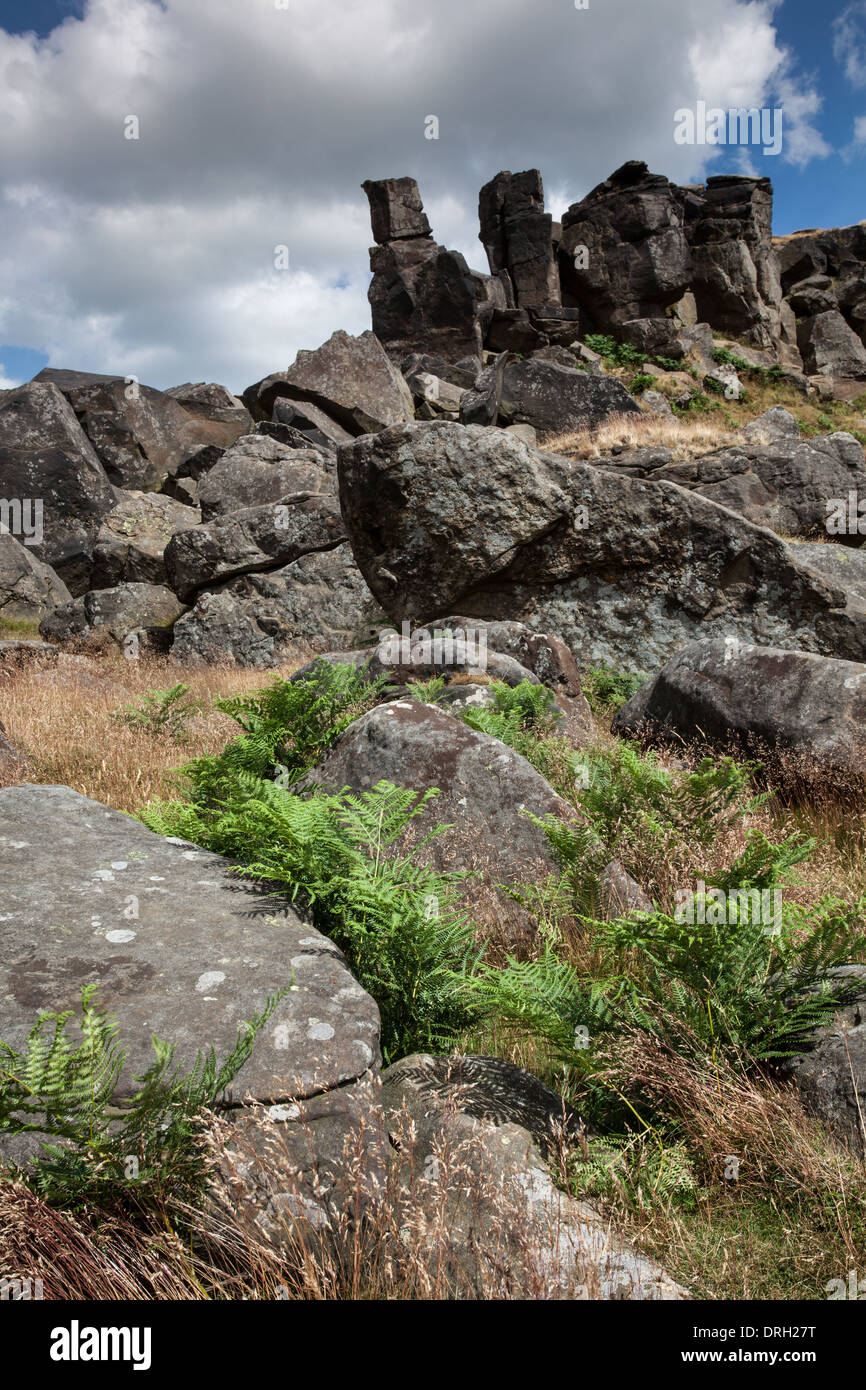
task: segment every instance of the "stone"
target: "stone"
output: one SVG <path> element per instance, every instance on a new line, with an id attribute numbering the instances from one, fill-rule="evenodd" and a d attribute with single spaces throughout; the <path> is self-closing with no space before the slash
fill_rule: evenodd
<path id="1" fill-rule="evenodd" d="M 116 494 L 92 446 L 63 395 L 54 384 L 34 381 L 7 393 L 0 399 L 0 473 L 5 499 L 22 503 L 22 517 L 34 522 L 39 505 L 42 509 L 41 533 L 31 550 L 36 558 L 52 567 L 73 594 L 82 593 L 88 585 L 94 542 L 103 519 L 116 503 Z M 15 533 L 16 525 L 7 522 L 8 528 Z"/>
<path id="2" fill-rule="evenodd" d="M 843 967 L 834 974 L 850 974 L 856 997 L 847 1005 L 843 1005 L 832 1024 L 817 1031 L 810 1050 L 784 1060 L 780 1065 L 781 1076 L 794 1082 L 807 1108 L 819 1117 L 832 1134 L 857 1155 L 866 1157 L 866 1130 L 863 1125 L 866 1112 L 866 969 L 862 966 Z"/>
<path id="3" fill-rule="evenodd" d="M 148 583 L 133 582 L 102 590 L 94 590 L 55 609 L 40 621 L 40 634 L 49 641 L 60 642 L 76 639 L 86 641 L 97 633 L 103 633 L 122 646 L 133 633 L 147 644 L 162 649 L 170 645 L 173 624 L 184 610 L 184 606 L 169 587 Z"/>
<path id="4" fill-rule="evenodd" d="M 507 298 L 514 307 L 548 306 L 560 303 L 559 277 L 552 242 L 552 217 L 544 212 L 544 195 L 541 174 L 537 169 L 516 174 L 504 170 L 483 187 L 479 196 L 480 239 L 485 248 L 491 273 L 504 284 Z"/>
<path id="5" fill-rule="evenodd" d="M 704 454 L 692 461 L 659 463 L 657 451 L 634 451 L 618 457 L 598 459 L 596 466 L 618 470 L 626 459 L 630 475 L 670 481 L 733 510 L 757 526 L 766 527 L 786 537 L 814 537 L 826 535 L 831 499 L 847 499 L 851 489 L 866 497 L 866 464 L 861 446 L 854 437 L 844 432 L 804 440 L 790 434 L 777 416 L 758 430 L 748 426 L 752 436 L 740 443 Z M 863 538 L 858 533 L 851 541 L 859 545 Z M 752 442 L 761 437 L 766 442 Z"/>
<path id="6" fill-rule="evenodd" d="M 315 448 L 332 451 L 353 437 L 354 432 L 345 429 L 317 406 L 307 401 L 295 401 L 283 396 L 277 396 L 272 407 L 272 425 L 289 428 L 302 436 L 299 440 L 290 439 L 282 431 L 274 436 L 274 429 L 268 430 L 268 422 L 260 421 L 257 429 L 259 433 L 268 433 L 284 442 L 303 449 Z"/>
<path id="7" fill-rule="evenodd" d="M 719 174 L 708 179 L 706 185 L 696 190 L 681 190 L 685 212 L 684 228 L 689 243 L 693 268 L 690 286 L 695 299 L 699 319 L 712 325 L 717 332 L 744 339 L 757 347 L 769 347 L 778 342 L 781 331 L 781 282 L 772 240 L 772 186 L 769 178 Z"/>
<path id="8" fill-rule="evenodd" d="M 669 482 L 633 478 L 529 447 L 505 432 L 441 422 L 415 422 L 355 442 L 338 454 L 341 506 L 357 563 L 373 593 L 393 620 L 425 621 L 455 611 L 474 618 L 520 621 L 539 631 L 554 631 L 588 665 L 606 663 L 635 672 L 658 669 L 675 650 L 698 637 L 736 635 L 741 641 L 823 653 L 851 660 L 866 659 L 866 613 L 862 604 L 799 562 L 797 549 L 721 505 Z"/>
<path id="9" fill-rule="evenodd" d="M 20 543 L 15 536 L 0 529 L 0 630 L 4 624 L 37 622 L 46 612 L 72 599 L 69 590 L 53 569 L 36 558 L 29 546 Z"/>
<path id="10" fill-rule="evenodd" d="M 799 439 L 799 427 L 795 418 L 784 406 L 774 406 L 741 428 L 740 435 L 751 442 L 768 443 L 784 439 Z"/>
<path id="11" fill-rule="evenodd" d="M 240 398 L 229 392 L 226 387 L 216 383 L 186 383 L 166 390 L 165 394 L 178 401 L 191 413 L 217 422 L 238 426 L 238 437 L 247 433 L 252 426 L 252 418 Z"/>
<path id="12" fill-rule="evenodd" d="M 499 424 L 529 424 L 541 433 L 560 433 L 599 426 L 614 415 L 640 414 L 640 407 L 619 381 L 612 377 L 592 375 L 534 358 L 529 360 L 508 362 L 503 365 L 501 387 L 496 418 Z M 471 418 L 477 407 L 478 397 L 492 384 L 486 369 L 473 392 L 467 393 L 461 406 L 461 421 L 476 423 Z"/>
<path id="13" fill-rule="evenodd" d="M 806 543 L 798 544 L 796 552 L 799 561 L 823 576 L 834 586 L 847 591 L 866 604 L 866 548 L 854 548 L 850 544 L 822 543 Z M 857 541 L 862 539 L 858 534 Z"/>
<path id="14" fill-rule="evenodd" d="M 443 872 L 470 870 L 482 876 L 463 891 L 472 917 L 484 933 L 510 948 L 530 942 L 535 934 L 532 918 L 523 906 L 508 896 L 502 885 L 543 881 L 557 870 L 553 852 L 544 834 L 523 812 L 575 821 L 581 818 L 573 806 L 563 800 L 523 757 L 497 739 L 472 729 L 446 711 L 406 698 L 377 706 L 352 723 L 328 754 L 307 777 L 305 785 L 339 789 L 348 785 L 355 793 L 370 790 L 383 779 L 419 792 L 436 787 L 441 794 L 417 817 L 399 843 L 415 844 L 438 823 L 451 828 L 419 850 L 421 858 Z"/>
<path id="15" fill-rule="evenodd" d="M 672 416 L 673 412 L 666 396 L 660 392 L 651 389 L 642 391 L 638 397 L 638 401 L 649 413 L 660 416 Z"/>
<path id="16" fill-rule="evenodd" d="M 281 569 L 247 574 L 199 594 L 193 607 L 174 626 L 173 660 L 189 666 L 222 665 L 266 669 L 297 660 L 299 650 L 328 651 L 374 640 L 383 620 L 358 570 L 348 543 L 331 550 L 311 553 Z"/>
<path id="17" fill-rule="evenodd" d="M 305 449 L 293 448 L 270 436 L 257 434 L 243 437 L 203 474 L 199 480 L 198 495 L 202 521 L 206 523 L 244 509 L 276 503 L 289 494 L 302 492 L 334 494 L 336 486 L 332 463 L 320 452 L 308 445 Z"/>
<path id="18" fill-rule="evenodd" d="M 198 525 L 202 519 L 199 511 L 161 493 L 127 491 L 119 494 L 118 503 L 106 517 L 96 537 L 90 582 L 93 589 L 108 589 L 127 582 L 167 585 L 168 580 L 164 562 L 165 547 L 174 534 Z"/>
<path id="19" fill-rule="evenodd" d="M 406 380 L 418 374 L 427 374 L 438 378 L 464 390 L 472 389 L 482 369 L 481 358 L 468 357 L 456 363 L 449 362 L 444 358 L 431 353 L 409 353 L 400 363 L 401 370 Z"/>
<path id="20" fill-rule="evenodd" d="M 67 398 L 112 482 L 126 489 L 157 491 L 189 455 L 209 444 L 225 448 L 246 430 L 242 421 L 221 422 L 190 411 L 169 395 L 123 377 L 44 368 L 33 381 L 54 384 Z"/>
<path id="21" fill-rule="evenodd" d="M 269 418 L 279 396 L 317 406 L 353 436 L 379 430 L 414 416 L 411 394 L 399 372 L 389 359 L 376 336 L 368 331 L 355 338 L 339 329 L 325 344 L 313 351 L 301 351 L 288 371 L 275 374 L 248 388 L 243 394 L 244 402 L 256 419 Z"/>
<path id="22" fill-rule="evenodd" d="M 680 191 L 663 176 L 650 174 L 645 163 L 630 160 L 563 215 L 559 265 L 564 304 L 578 304 L 590 317 L 597 331 L 606 332 L 631 319 L 664 319 L 666 310 L 679 301 L 692 282 L 692 261 L 684 224 L 684 213 Z"/>
<path id="23" fill-rule="evenodd" d="M 282 497 L 279 502 L 232 512 L 175 535 L 166 548 L 164 558 L 169 583 L 183 603 L 189 603 L 200 589 L 249 573 L 280 569 L 310 553 L 333 549 L 345 541 L 346 535 L 336 497 L 296 492 Z"/>
<path id="24" fill-rule="evenodd" d="M 555 1097 L 529 1075 L 488 1058 L 438 1058 L 416 1053 L 383 1072 L 382 1098 L 390 1137 L 393 1172 L 408 1208 L 420 1204 L 428 1220 L 431 1273 L 453 1298 L 487 1299 L 678 1300 L 688 1296 L 659 1266 L 620 1240 L 591 1204 L 576 1201 L 556 1188 L 550 1176 L 550 1160 L 537 1148 L 530 1128 L 541 1129 L 545 1112 L 551 1122 Z M 571 1111 L 562 1106 L 562 1126 L 568 1133 Z"/>
<path id="25" fill-rule="evenodd" d="M 806 373 L 823 376 L 847 377 L 866 381 L 866 347 L 837 310 L 819 313 L 797 324 L 797 339 Z"/>
<path id="26" fill-rule="evenodd" d="M 866 744 L 863 731 L 866 708 L 866 664 L 837 660 L 813 653 L 746 644 L 733 637 L 692 642 L 670 658 L 658 673 L 623 706 L 614 719 L 614 731 L 627 736 L 641 729 L 669 732 L 690 739 L 702 739 L 719 744 L 739 741 L 746 749 L 764 745 L 775 752 L 795 752 L 805 756 L 798 761 L 800 779 L 824 786 L 852 787 L 863 781 Z"/>
<path id="27" fill-rule="evenodd" d="M 212 1045 L 219 1060 L 231 1053 L 243 1024 L 265 1008 L 269 996 L 286 991 L 224 1098 L 231 1119 L 243 1121 L 252 1102 L 280 1107 L 294 1148 L 315 1147 L 317 1121 L 292 1123 L 293 1105 L 311 1106 L 318 1098 L 332 1098 L 331 1122 L 345 1114 L 344 1135 L 351 1133 L 348 1103 L 354 1091 L 380 1070 L 379 1021 L 377 1006 L 352 977 L 340 952 L 282 900 L 266 899 L 217 855 L 154 834 L 138 822 L 64 787 L 27 785 L 0 791 L 0 876 L 4 884 L 3 912 L 0 916 L 0 1038 L 20 1049 L 41 1010 L 79 1009 L 81 987 L 91 981 L 99 984 L 98 1002 L 119 1018 L 127 1052 L 115 1094 L 118 1099 L 131 1095 L 137 1076 L 153 1063 L 152 1034 L 175 1046 L 175 1065 L 188 1070 Z M 0 1136 L 3 1157 L 20 1162 L 35 1148 L 34 1135 L 20 1141 Z"/>
<path id="28" fill-rule="evenodd" d="M 366 181 L 361 185 L 367 195 L 370 206 L 373 236 L 376 243 L 382 245 L 394 240 L 406 238 L 429 237 L 431 229 L 425 213 L 416 180 L 408 177 L 375 181 Z"/>

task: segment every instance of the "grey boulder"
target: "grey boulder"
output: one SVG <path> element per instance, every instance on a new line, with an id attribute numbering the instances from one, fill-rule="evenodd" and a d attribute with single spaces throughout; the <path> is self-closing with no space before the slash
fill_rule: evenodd
<path id="1" fill-rule="evenodd" d="M 0 530 L 0 623 L 38 621 L 45 613 L 70 600 L 71 596 L 67 587 L 51 567 L 37 559 L 30 547 L 20 543 L 11 533 Z"/>

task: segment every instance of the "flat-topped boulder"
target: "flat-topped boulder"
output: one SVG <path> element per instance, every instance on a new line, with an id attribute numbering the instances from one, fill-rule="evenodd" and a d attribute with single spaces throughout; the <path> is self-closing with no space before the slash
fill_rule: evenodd
<path id="1" fill-rule="evenodd" d="M 190 1069 L 198 1053 L 213 1047 L 220 1060 L 233 1050 L 242 1024 L 264 1009 L 269 995 L 286 991 L 224 1099 L 233 1108 L 252 1100 L 281 1107 L 276 1116 L 299 1155 L 315 1146 L 316 1122 L 308 1120 L 295 1136 L 291 1105 L 331 1097 L 323 1125 L 331 1128 L 351 1109 L 353 1088 L 379 1070 L 379 1017 L 376 1005 L 354 979 L 337 947 L 281 903 L 230 872 L 229 861 L 190 845 L 154 834 L 139 822 L 64 787 L 25 785 L 0 790 L 0 881 L 4 884 L 0 920 L 0 1038 L 20 1049 L 40 1012 L 79 1008 L 82 985 L 98 983 L 98 1001 L 119 1019 L 127 1054 L 115 1094 L 124 1098 L 134 1091 L 134 1077 L 153 1063 L 152 1034 L 176 1046 L 176 1064 Z M 1 1138 L 0 1154 L 22 1162 L 27 1145 Z"/>

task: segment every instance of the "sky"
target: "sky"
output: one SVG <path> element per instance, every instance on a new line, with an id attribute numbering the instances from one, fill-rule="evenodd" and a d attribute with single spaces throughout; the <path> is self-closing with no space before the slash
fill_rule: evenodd
<path id="1" fill-rule="evenodd" d="M 369 215 L 362 180 L 407 175 L 417 177 L 437 241 L 462 251 L 472 267 L 487 270 L 477 223 L 477 190 L 500 170 L 542 169 L 548 209 L 559 215 L 630 158 L 681 183 L 723 173 L 769 174 L 775 187 L 774 231 L 845 225 L 866 218 L 866 0 L 465 0 L 0 0 L 0 389 L 28 379 L 44 365 L 131 375 L 155 387 L 213 379 L 237 391 L 271 371 L 286 369 L 301 348 L 315 348 L 339 327 L 355 334 L 369 328 Z M 679 144 L 673 113 L 699 104 L 782 109 L 782 149 L 774 156 L 754 146 Z"/>

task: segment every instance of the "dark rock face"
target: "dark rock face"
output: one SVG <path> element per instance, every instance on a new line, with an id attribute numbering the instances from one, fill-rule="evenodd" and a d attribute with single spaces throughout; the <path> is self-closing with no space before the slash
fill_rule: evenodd
<path id="1" fill-rule="evenodd" d="M 166 548 L 164 560 L 171 587 L 185 603 L 191 601 L 198 590 L 244 574 L 282 568 L 311 553 L 335 548 L 347 539 L 336 498 L 315 494 L 299 493 L 285 496 L 277 503 L 237 511 L 174 535 Z"/>
<path id="2" fill-rule="evenodd" d="M 521 173 L 502 172 L 480 190 L 479 201 L 480 239 L 484 245 L 492 275 L 498 278 L 504 287 L 507 307 L 555 306 L 560 304 L 559 277 L 554 253 L 552 236 L 553 220 L 551 214 L 545 214 L 542 178 L 538 169 Z"/>
<path id="3" fill-rule="evenodd" d="M 158 490 L 169 477 L 175 474 L 185 458 L 208 444 L 224 448 L 245 432 L 244 420 L 219 421 L 189 410 L 167 394 L 122 378 L 46 368 L 33 381 L 55 384 L 69 402 L 112 482 L 119 486 L 136 490 Z"/>
<path id="4" fill-rule="evenodd" d="M 252 426 L 252 420 L 242 401 L 218 383 L 186 383 L 166 390 L 165 394 L 178 401 L 191 413 L 220 423 L 238 426 L 238 435 L 246 434 Z"/>
<path id="5" fill-rule="evenodd" d="M 90 582 L 93 589 L 105 589 L 129 582 L 166 585 L 168 580 L 163 557 L 166 545 L 174 534 L 198 525 L 201 519 L 199 511 L 161 493 L 129 491 L 120 494 L 118 504 L 107 516 L 97 535 Z"/>
<path id="6" fill-rule="evenodd" d="M 330 550 L 311 553 L 280 569 L 247 574 L 199 594 L 192 609 L 175 623 L 172 656 L 179 662 L 195 666 L 224 663 L 267 670 L 295 657 L 300 647 L 325 652 L 373 640 L 383 620 L 359 572 L 347 543 Z"/>
<path id="7" fill-rule="evenodd" d="M 797 546 L 797 556 L 803 564 L 823 576 L 834 586 L 849 592 L 855 599 L 866 603 L 866 548 L 856 549 L 847 544 L 825 543 L 807 543 Z"/>
<path id="8" fill-rule="evenodd" d="M 148 644 L 164 650 L 170 645 L 172 626 L 185 608 L 169 587 L 148 583 L 124 583 L 115 587 L 103 590 L 92 590 L 83 596 L 53 610 L 43 618 L 40 624 L 40 633 L 47 641 L 66 641 L 74 638 L 87 639 L 95 632 L 102 632 L 121 645 L 134 633 Z"/>
<path id="9" fill-rule="evenodd" d="M 301 351 L 287 372 L 274 374 L 244 391 L 244 401 L 256 419 L 269 419 L 277 399 L 281 396 L 318 407 L 353 436 L 379 430 L 397 422 L 414 418 L 411 395 L 406 384 L 383 350 L 378 338 L 368 331 L 355 338 L 340 329 L 316 351 Z"/>
<path id="10" fill-rule="evenodd" d="M 438 1058 L 416 1053 L 383 1072 L 382 1099 L 391 1143 L 392 1163 L 400 1194 L 411 1194 L 428 1217 L 431 1233 L 431 1270 L 455 1298 L 618 1299 L 677 1300 L 688 1295 L 658 1266 L 617 1239 L 592 1205 L 566 1197 L 552 1183 L 548 1161 L 534 1142 L 533 1130 L 546 1137 L 555 1097 L 525 1072 L 487 1058 Z M 575 1125 L 573 1113 L 559 1111 L 559 1123 Z"/>
<path id="11" fill-rule="evenodd" d="M 61 392 L 51 383 L 34 381 L 4 395 L 0 403 L 0 469 L 4 498 L 41 504 L 43 513 L 40 541 L 31 548 L 35 557 L 52 566 L 73 593 L 81 593 L 87 587 L 95 539 L 101 523 L 116 503 L 116 494 L 90 442 Z"/>
<path id="12" fill-rule="evenodd" d="M 0 791 L 0 876 L 4 884 L 0 1005 L 3 1038 L 20 1048 L 39 1011 L 79 1007 L 81 986 L 98 980 L 101 1002 L 120 1017 L 128 1050 L 116 1095 L 129 1096 L 136 1076 L 152 1063 L 151 1034 L 176 1045 L 177 1065 L 190 1068 L 198 1052 L 213 1045 L 220 1059 L 234 1048 L 241 1024 L 265 1007 L 267 995 L 294 986 L 279 1004 L 226 1097 L 232 1117 L 244 1118 L 248 1100 L 279 1106 L 289 1131 L 302 1117 L 291 1106 L 331 1094 L 344 1098 L 380 1067 L 377 1006 L 352 977 L 337 948 L 283 905 L 271 902 L 265 912 L 258 892 L 233 874 L 221 857 L 156 836 L 137 822 L 63 787 L 24 786 Z M 299 1147 L 316 1135 L 316 1125 L 296 1124 Z"/>
<path id="13" fill-rule="evenodd" d="M 394 240 L 429 237 L 431 232 L 430 224 L 424 211 L 417 183 L 413 178 L 406 177 L 377 181 L 367 181 L 361 186 L 369 199 L 373 237 L 378 246 Z"/>
<path id="14" fill-rule="evenodd" d="M 197 494 L 203 522 L 208 522 L 238 510 L 277 502 L 284 496 L 299 492 L 336 492 L 335 471 L 331 458 L 309 446 L 303 449 L 291 447 L 274 437 L 256 434 L 244 437 L 228 450 L 201 476 Z"/>
<path id="15" fill-rule="evenodd" d="M 625 735 L 644 725 L 722 743 L 732 738 L 762 742 L 773 748 L 803 751 L 813 761 L 818 782 L 840 781 L 847 786 L 862 779 L 864 771 L 866 696 L 866 665 L 801 652 L 741 644 L 734 637 L 692 643 L 680 651 L 618 713 L 613 727 Z"/>
<path id="16" fill-rule="evenodd" d="M 760 347 L 769 347 L 780 338 L 781 281 L 772 242 L 772 186 L 768 178 L 723 175 L 709 178 L 704 188 L 684 191 L 685 230 L 691 250 L 693 269 L 690 286 L 696 302 L 699 319 L 711 324 L 716 331 L 743 338 Z"/>
<path id="17" fill-rule="evenodd" d="M 46 612 L 69 601 L 71 596 L 65 584 L 53 570 L 34 556 L 30 547 L 22 544 L 11 534 L 0 531 L 0 623 L 38 621 Z"/>
<path id="18" fill-rule="evenodd" d="M 580 202 L 571 206 L 563 217 L 559 261 L 560 272 L 566 303 L 575 303 L 586 309 L 596 326 L 605 332 L 628 320 L 664 317 L 666 309 L 678 302 L 692 281 L 692 262 L 684 224 L 684 212 L 681 191 L 662 176 L 650 174 L 645 164 L 630 160 Z"/>
<path id="19" fill-rule="evenodd" d="M 640 413 L 640 407 L 619 381 L 612 377 L 594 376 L 562 366 L 555 362 L 533 358 L 524 361 L 500 362 L 499 367 L 489 367 L 480 377 L 475 389 L 464 396 L 460 411 L 462 423 L 528 424 L 543 433 L 556 433 L 598 426 L 613 415 Z"/>
<path id="20" fill-rule="evenodd" d="M 831 309 L 804 320 L 797 325 L 797 339 L 806 372 L 824 376 L 853 378 L 866 381 L 866 347 L 838 310 Z"/>
<path id="21" fill-rule="evenodd" d="M 632 670 L 656 670 L 673 651 L 698 637 L 735 635 L 743 641 L 816 651 L 860 661 L 866 654 L 866 610 L 855 598 L 827 583 L 797 560 L 797 549 L 718 504 L 670 483 L 629 478 L 534 449 L 504 432 L 431 421 L 398 427 L 345 448 L 339 454 L 340 502 L 358 564 L 375 596 L 392 617 L 424 620 L 454 610 L 482 618 L 515 620 L 559 635 L 587 665 L 602 660 Z"/>
<path id="22" fill-rule="evenodd" d="M 689 462 L 669 463 L 658 457 L 667 451 L 643 451 L 643 461 L 636 453 L 622 456 L 629 475 L 673 482 L 735 511 L 754 524 L 787 536 L 819 537 L 825 535 L 830 499 L 847 499 L 851 488 L 866 496 L 866 466 L 862 448 L 853 436 L 840 433 L 801 441 L 786 436 L 768 443 L 748 443 L 714 451 Z M 598 466 L 617 471 L 622 466 L 616 457 L 599 459 Z M 849 539 L 859 546 L 864 539 L 859 534 Z"/>
<path id="23" fill-rule="evenodd" d="M 786 302 L 799 318 L 807 318 L 837 309 L 862 344 L 866 346 L 866 225 L 862 223 L 850 227 L 795 233 L 774 242 Z M 829 322 L 814 329 L 807 324 L 797 324 L 798 335 L 802 333 L 810 363 L 815 361 L 811 347 L 812 335 L 816 333 L 819 356 L 828 351 L 821 341 L 832 331 L 843 360 L 853 352 L 858 363 L 859 356 L 839 327 Z M 833 373 L 832 357 L 827 357 L 827 369 Z M 823 369 L 818 365 L 814 370 L 820 373 Z"/>
<path id="24" fill-rule="evenodd" d="M 484 332 L 496 305 L 505 307 L 506 299 L 502 286 L 469 269 L 463 256 L 434 242 L 414 179 L 405 178 L 364 183 L 370 205 L 375 246 L 369 253 L 373 277 L 368 294 L 372 312 L 373 330 L 390 356 L 399 362 L 408 353 L 432 353 L 454 363 L 466 357 L 480 357 Z"/>

